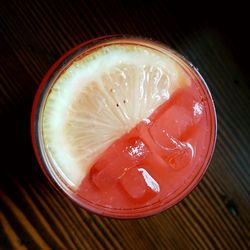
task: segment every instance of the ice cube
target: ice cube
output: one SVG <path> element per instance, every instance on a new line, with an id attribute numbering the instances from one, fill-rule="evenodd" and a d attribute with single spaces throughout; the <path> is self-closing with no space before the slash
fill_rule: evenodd
<path id="1" fill-rule="evenodd" d="M 202 103 L 198 102 L 194 102 L 193 105 L 193 123 L 196 124 L 199 122 L 203 114 L 204 107 Z"/>
<path id="2" fill-rule="evenodd" d="M 136 137 L 129 139 L 126 146 L 125 145 L 125 149 L 130 157 L 132 159 L 137 163 L 145 158 L 149 152 L 149 150 L 148 148 L 142 140 L 138 137 L 139 138 Z"/>
<path id="3" fill-rule="evenodd" d="M 194 116 L 198 116 L 202 114 L 203 112 L 203 105 L 201 103 L 197 102 L 195 102 L 193 106 L 193 110 Z"/>
<path id="4" fill-rule="evenodd" d="M 125 191 L 131 198 L 136 199 L 142 198 L 145 194 L 147 189 L 147 186 L 142 175 L 138 170 L 136 167 L 130 169 L 121 177 L 120 182 L 122 186 Z"/>
<path id="5" fill-rule="evenodd" d="M 189 129 L 193 126 L 193 115 L 192 110 L 189 110 L 183 107 L 175 106 L 171 106 L 171 107 L 161 114 L 150 129 L 150 133 L 152 138 L 157 145 L 164 149 L 174 149 L 176 146 L 175 140 L 179 138 Z"/>
<path id="6" fill-rule="evenodd" d="M 184 107 L 172 106 L 163 114 L 157 122 L 156 121 L 158 128 L 159 126 L 163 129 L 172 137 L 177 138 L 181 136 L 188 128 L 188 127 L 192 125 L 192 120 L 193 116 L 192 115 L 191 110 L 189 110 Z"/>
<path id="7" fill-rule="evenodd" d="M 130 197 L 134 199 L 143 199 L 147 200 L 151 198 L 157 194 L 159 191 L 160 193 L 160 188 L 158 184 L 150 174 L 144 168 L 140 167 L 134 167 L 130 169 L 121 177 L 120 182 L 124 190 L 129 196 Z"/>
<path id="8" fill-rule="evenodd" d="M 164 158 L 170 167 L 176 170 L 178 170 L 188 166 L 194 156 L 194 150 L 193 146 L 189 143 L 176 142 L 177 147 L 175 149 L 171 150 L 166 150 L 164 156 Z"/>
<path id="9" fill-rule="evenodd" d="M 110 147 L 98 160 L 91 168 L 90 172 L 91 178 L 93 182 L 99 189 L 103 191 L 107 191 L 114 186 L 117 182 L 119 178 L 126 170 L 132 166 L 133 166 L 133 161 L 128 157 L 127 153 L 122 151 L 123 147 L 120 145 L 115 146 L 117 147 Z"/>
<path id="10" fill-rule="evenodd" d="M 152 191 L 156 192 L 160 192 L 160 188 L 159 184 L 155 181 L 153 177 L 149 174 L 147 170 L 143 168 L 139 168 L 138 171 L 141 172 L 147 185 Z"/>
<path id="11" fill-rule="evenodd" d="M 108 190 L 114 186 L 122 175 L 130 168 L 141 162 L 145 158 L 149 151 L 149 150 L 143 141 L 138 137 L 127 137 L 121 140 L 114 144 L 105 152 L 103 154 L 98 160 L 92 167 L 90 172 L 93 183 L 100 189 L 104 191 Z"/>

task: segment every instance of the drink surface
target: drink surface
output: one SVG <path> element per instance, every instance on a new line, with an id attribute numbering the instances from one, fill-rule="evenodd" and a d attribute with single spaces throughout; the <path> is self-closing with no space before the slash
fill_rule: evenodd
<path id="1" fill-rule="evenodd" d="M 115 208 L 131 209 L 137 207 L 141 207 L 155 203 L 173 195 L 179 189 L 183 189 L 186 185 L 199 171 L 207 152 L 206 148 L 209 142 L 209 129 L 204 111 L 204 104 L 194 83 L 191 85 L 178 90 L 145 121 L 142 121 L 134 128 L 112 144 L 106 151 L 102 153 L 96 162 L 92 165 L 88 174 L 81 183 L 76 192 L 76 196 L 82 197 L 100 205 Z"/>
<path id="2" fill-rule="evenodd" d="M 70 197 L 81 205 L 95 212 L 105 214 L 105 211 L 121 211 L 144 210 L 148 207 L 162 207 L 159 211 L 170 206 L 171 201 L 177 201 L 181 199 L 181 194 L 187 192 L 203 175 L 208 164 L 213 146 L 210 139 L 214 137 L 215 118 L 212 101 L 203 81 L 193 68 L 173 52 L 158 44 L 139 40 L 127 39 L 118 40 L 97 46 L 78 56 L 68 63 L 55 79 L 50 89 L 44 105 L 42 116 L 42 134 L 44 142 L 44 150 L 54 174 L 66 189 Z"/>

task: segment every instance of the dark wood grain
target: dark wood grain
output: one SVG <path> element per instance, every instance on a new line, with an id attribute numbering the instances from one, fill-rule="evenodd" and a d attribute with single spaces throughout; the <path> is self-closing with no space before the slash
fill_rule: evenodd
<path id="1" fill-rule="evenodd" d="M 141 0 L 137 1 L 110 0 L 106 1 L 28 1 L 16 1 L 2 1 L 0 8 L 0 35 L 1 39 L 0 64 L 0 113 L 1 163 L 0 186 L 0 249 L 250 249 L 250 110 L 250 100 L 249 41 L 245 35 L 247 31 L 247 15 L 241 3 L 230 5 L 219 7 L 215 1 L 205 1 L 199 10 L 196 2 L 186 3 L 155 0 L 149 3 Z M 52 64 L 65 52 L 75 45 L 98 36 L 117 33 L 138 35 L 152 38 L 164 42 L 184 55 L 197 66 L 207 82 L 214 98 L 218 117 L 218 138 L 215 153 L 207 173 L 197 188 L 178 205 L 159 215 L 139 220 L 117 220 L 99 217 L 77 207 L 50 186 L 39 167 L 32 150 L 29 132 L 29 120 L 32 101 L 36 90 L 43 76 Z"/>

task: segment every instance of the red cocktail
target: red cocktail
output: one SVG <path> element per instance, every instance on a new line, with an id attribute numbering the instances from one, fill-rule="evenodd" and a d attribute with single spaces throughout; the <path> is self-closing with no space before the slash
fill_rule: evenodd
<path id="1" fill-rule="evenodd" d="M 34 103 L 32 115 L 32 135 L 34 147 L 40 164 L 48 177 L 62 191 L 81 206 L 95 213 L 117 218 L 138 218 L 158 213 L 174 205 L 182 199 L 197 185 L 207 168 L 213 152 L 216 138 L 216 117 L 212 99 L 205 82 L 195 69 L 182 57 L 162 44 L 143 39 L 112 36 L 91 41 L 70 51 L 57 62 L 48 73 L 40 87 Z"/>

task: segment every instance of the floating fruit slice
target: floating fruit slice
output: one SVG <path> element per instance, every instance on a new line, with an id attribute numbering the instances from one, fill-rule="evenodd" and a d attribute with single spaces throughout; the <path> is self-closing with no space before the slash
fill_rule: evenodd
<path id="1" fill-rule="evenodd" d="M 74 60 L 57 79 L 51 89 L 44 108 L 42 129 L 47 152 L 57 170 L 72 189 L 77 188 L 82 180 L 86 175 L 90 167 L 97 159 L 99 155 L 103 152 L 116 140 L 136 126 L 139 122 L 147 118 L 177 90 L 185 85 L 189 85 L 191 81 L 188 75 L 172 57 L 159 51 L 137 45 L 125 45 L 112 44 L 97 49 Z"/>

